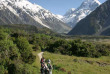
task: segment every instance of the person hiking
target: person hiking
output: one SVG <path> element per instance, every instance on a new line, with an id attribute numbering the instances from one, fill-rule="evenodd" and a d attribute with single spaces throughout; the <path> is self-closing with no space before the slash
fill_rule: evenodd
<path id="1" fill-rule="evenodd" d="M 48 67 L 45 67 L 45 74 L 49 74 L 49 70 Z"/>
<path id="2" fill-rule="evenodd" d="M 43 63 L 41 63 L 41 74 L 45 74 L 45 64 Z"/>
<path id="3" fill-rule="evenodd" d="M 47 65 L 47 66 L 49 70 L 49 74 L 52 74 L 52 69 L 51 60 L 49 58 Z"/>
<path id="4" fill-rule="evenodd" d="M 45 67 L 46 69 L 45 64 L 45 60 L 43 56 L 40 61 L 41 65 L 41 74 L 45 74 Z"/>
<path id="5" fill-rule="evenodd" d="M 44 57 L 42 57 L 40 62 L 41 64 L 41 74 L 49 74 L 49 70 L 46 63 L 45 64 L 45 60 Z"/>
<path id="6" fill-rule="evenodd" d="M 44 63 L 45 60 L 43 56 L 40 61 L 41 64 Z"/>

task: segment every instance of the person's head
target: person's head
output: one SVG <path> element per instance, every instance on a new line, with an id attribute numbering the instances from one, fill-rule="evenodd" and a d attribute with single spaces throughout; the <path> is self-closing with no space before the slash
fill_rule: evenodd
<path id="1" fill-rule="evenodd" d="M 45 62 L 45 58 L 43 61 Z"/>
<path id="2" fill-rule="evenodd" d="M 51 60 L 49 58 L 48 63 L 51 63 Z"/>

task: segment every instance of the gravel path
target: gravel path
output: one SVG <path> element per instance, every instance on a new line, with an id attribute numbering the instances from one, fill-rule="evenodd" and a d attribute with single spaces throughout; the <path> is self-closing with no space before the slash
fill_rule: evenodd
<path id="1" fill-rule="evenodd" d="M 40 52 L 39 54 L 38 52 L 38 56 L 41 61 L 41 59 L 42 57 L 44 52 Z"/>

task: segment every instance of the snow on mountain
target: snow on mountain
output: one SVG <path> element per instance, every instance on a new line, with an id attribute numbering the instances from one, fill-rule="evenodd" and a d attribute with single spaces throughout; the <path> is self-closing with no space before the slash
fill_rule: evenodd
<path id="1" fill-rule="evenodd" d="M 65 15 L 67 15 L 72 14 L 75 10 L 75 8 L 72 8 L 68 10 Z"/>
<path id="2" fill-rule="evenodd" d="M 108 0 L 102 4 L 96 9 L 95 8 L 94 12 L 90 13 L 87 17 L 84 18 L 86 19 L 82 19 L 79 23 L 78 21 L 77 25 L 67 34 L 72 35 L 93 35 L 100 36 L 98 35 L 104 36 L 102 35 L 110 36 L 110 0 Z"/>
<path id="3" fill-rule="evenodd" d="M 40 6 L 35 4 L 30 3 L 28 0 L 2 0 L 4 5 L 11 11 L 16 15 L 19 16 L 19 14 L 17 14 L 16 10 L 12 8 L 13 7 L 7 4 L 10 3 L 17 8 L 18 6 L 20 8 L 28 14 L 34 19 L 42 25 L 48 28 L 50 28 L 50 27 L 42 23 L 42 21 L 38 18 L 39 16 L 35 13 L 42 12 L 38 15 L 41 15 L 40 18 L 44 18 L 50 16 L 48 15 L 50 14 L 47 15 L 46 13 L 50 13 L 49 12 L 49 11 L 44 9 Z M 43 12 L 39 10 L 42 10 L 47 12 L 43 15 L 42 13 Z M 45 15 L 45 17 L 43 16 Z M 5 3 L 5 1 L 6 1 L 6 2 Z"/>
<path id="4" fill-rule="evenodd" d="M 55 29 L 57 32 L 58 28 L 56 27 L 60 26 L 58 27 L 62 29 L 60 30 L 68 30 L 69 29 L 70 31 L 70 28 L 66 26 L 66 24 L 62 22 L 58 19 L 57 19 L 56 15 L 52 14 L 51 12 L 36 4 L 33 4 L 27 0 L 0 0 L 0 9 L 2 10 L 4 5 L 5 8 L 7 8 L 17 16 L 22 19 L 22 18 L 25 19 L 27 18 L 25 16 L 24 18 L 25 12 L 27 16 L 27 14 L 37 22 L 41 24 L 41 25 L 50 29 Z"/>
<path id="5" fill-rule="evenodd" d="M 62 21 L 63 17 L 62 15 L 56 15 L 56 18 Z"/>
<path id="6" fill-rule="evenodd" d="M 86 0 L 76 9 L 71 10 L 73 9 L 71 9 L 68 11 L 67 12 L 64 16 L 64 18 L 62 19 L 64 22 L 69 24 L 69 26 L 74 27 L 80 20 L 84 18 L 97 8 L 101 3 L 97 0 Z"/>

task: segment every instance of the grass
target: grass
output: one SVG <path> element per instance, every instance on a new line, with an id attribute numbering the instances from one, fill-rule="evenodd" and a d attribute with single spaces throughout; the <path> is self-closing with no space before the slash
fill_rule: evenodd
<path id="1" fill-rule="evenodd" d="M 54 67 L 53 74 L 110 74 L 110 65 L 104 66 L 106 65 L 102 65 L 103 63 L 110 64 L 110 56 L 105 57 L 105 56 L 98 58 L 91 58 L 81 57 L 71 56 L 58 54 L 48 53 L 50 52 L 46 52 L 45 51 L 44 56 L 46 59 L 51 59 L 52 61 L 52 65 L 54 65 Z M 101 63 L 101 67 L 100 64 L 96 63 L 98 62 Z"/>
<path id="2" fill-rule="evenodd" d="M 32 64 L 35 68 L 36 66 L 37 73 L 36 74 L 40 73 L 40 68 L 41 64 L 40 66 L 40 60 L 37 54 L 41 51 L 34 52 L 36 51 L 33 51 L 33 53 L 36 57 L 36 59 L 34 63 Z"/>

